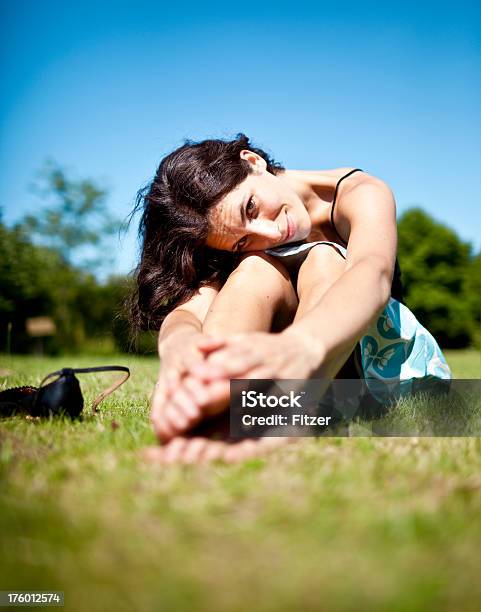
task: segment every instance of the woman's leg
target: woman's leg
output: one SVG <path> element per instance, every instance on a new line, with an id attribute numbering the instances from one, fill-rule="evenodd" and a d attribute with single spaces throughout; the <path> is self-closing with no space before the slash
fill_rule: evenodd
<path id="1" fill-rule="evenodd" d="M 299 303 L 294 322 L 298 321 L 318 303 L 326 292 L 345 271 L 346 262 L 334 246 L 320 244 L 311 249 L 299 270 L 297 285 L 297 291 L 299 298 Z M 329 362 L 323 369 L 322 376 L 331 379 L 337 375 L 340 378 L 357 378 L 358 376 L 352 359 L 353 347 Z M 338 306 L 342 309 L 342 303 Z"/>
<path id="2" fill-rule="evenodd" d="M 273 332 L 280 331 L 289 325 L 295 317 L 298 301 L 296 293 L 288 273 L 282 263 L 275 258 L 264 253 L 252 253 L 244 256 L 214 299 L 202 324 L 202 331 L 211 335 L 227 336 L 237 333 L 258 331 Z M 208 405 L 202 407 L 203 416 L 211 416 L 226 410 L 229 404 L 230 381 L 224 379 L 210 383 L 209 394 L 212 398 Z M 183 386 L 172 399 L 172 404 L 182 409 L 181 401 L 188 401 L 185 395 L 188 391 L 194 396 L 201 396 L 200 383 L 192 376 L 187 375 L 184 379 Z M 186 424 L 186 430 L 191 429 L 190 425 Z"/>
<path id="3" fill-rule="evenodd" d="M 319 244 L 311 248 L 304 261 L 300 267 L 297 282 L 297 293 L 299 297 L 299 307 L 296 313 L 295 322 L 301 318 L 319 302 L 322 297 L 326 292 L 343 273 L 345 269 L 346 262 L 334 246 L 323 244 Z"/>
<path id="4" fill-rule="evenodd" d="M 247 254 L 232 273 L 215 298 L 203 322 L 203 332 L 225 335 L 249 331 L 280 331 L 289 325 L 294 318 L 298 304 L 296 292 L 285 268 L 276 258 L 263 253 Z M 172 463 L 176 462 L 191 463 L 203 462 L 221 458 L 225 460 L 237 461 L 263 452 L 269 448 L 274 448 L 290 441 L 285 438 L 268 438 L 257 440 L 245 440 L 230 444 L 210 439 L 214 431 L 228 433 L 228 415 L 224 413 L 215 419 L 207 422 L 189 432 L 180 433 L 167 444 L 162 447 L 153 447 L 146 450 L 145 457 L 149 460 L 164 463 Z M 226 395 L 225 388 L 220 395 L 227 397 L 221 400 L 228 406 L 228 382 Z M 184 386 L 188 387 L 189 377 L 185 377 Z"/>
<path id="5" fill-rule="evenodd" d="M 288 273 L 283 264 L 277 259 L 264 253 L 251 253 L 243 257 L 215 298 L 203 322 L 203 332 L 214 335 L 227 336 L 237 333 L 258 331 L 271 332 L 281 331 L 294 320 L 298 304 L 297 295 Z M 214 399 L 205 410 L 204 414 L 210 416 L 225 411 L 229 404 L 229 395 L 230 385 L 228 380 L 219 380 L 210 384 L 209 393 Z M 195 390 L 199 392 L 198 383 L 193 376 L 187 376 L 183 385 L 195 395 Z"/>
<path id="6" fill-rule="evenodd" d="M 232 273 L 215 298 L 203 322 L 203 332 L 215 334 L 231 334 L 249 331 L 279 331 L 291 323 L 294 318 L 298 304 L 296 293 L 286 269 L 276 258 L 263 253 L 246 254 Z"/>
<path id="7" fill-rule="evenodd" d="M 202 323 L 203 333 L 227 337 L 236 333 L 254 331 L 278 331 L 286 327 L 294 318 L 298 302 L 295 290 L 283 265 L 273 257 L 263 253 L 246 255 L 229 277 L 214 299 Z M 187 374 L 165 402 L 161 417 L 163 439 L 184 433 L 193 429 L 201 420 L 224 411 L 228 407 L 230 386 L 229 380 L 221 379 L 210 383 L 207 389 L 195 376 Z"/>

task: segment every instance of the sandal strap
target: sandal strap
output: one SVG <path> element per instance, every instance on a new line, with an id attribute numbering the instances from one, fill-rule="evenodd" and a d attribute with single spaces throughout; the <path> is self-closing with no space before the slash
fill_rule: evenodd
<path id="1" fill-rule="evenodd" d="M 123 376 L 112 384 L 111 386 L 96 397 L 92 404 L 92 413 L 98 413 L 98 405 L 109 395 L 124 383 L 130 376 L 130 370 L 127 366 L 110 365 L 105 366 L 101 366 L 82 368 L 64 368 L 61 370 L 56 371 L 49 374 L 42 380 L 40 387 L 42 387 L 47 380 L 55 376 L 90 373 L 116 371 L 124 372 Z"/>
<path id="2" fill-rule="evenodd" d="M 109 365 L 84 368 L 65 368 L 48 374 L 42 381 L 38 387 L 28 386 L 23 386 L 6 389 L 0 392 L 0 416 L 9 416 L 19 409 L 30 412 L 34 405 L 39 391 L 49 379 L 58 376 L 63 376 L 88 373 L 118 371 L 124 374 L 108 388 L 97 396 L 92 404 L 92 411 L 94 414 L 98 412 L 98 405 L 109 395 L 124 383 L 130 376 L 130 369 L 125 366 Z"/>

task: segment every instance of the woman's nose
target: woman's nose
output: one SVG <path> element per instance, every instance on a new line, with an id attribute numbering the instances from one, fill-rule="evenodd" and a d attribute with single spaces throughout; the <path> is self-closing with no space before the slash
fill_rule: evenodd
<path id="1" fill-rule="evenodd" d="M 272 220 L 264 219 L 252 219 L 249 225 L 251 232 L 256 235 L 271 239 L 275 239 L 279 240 L 282 236 L 282 232 L 277 222 Z"/>

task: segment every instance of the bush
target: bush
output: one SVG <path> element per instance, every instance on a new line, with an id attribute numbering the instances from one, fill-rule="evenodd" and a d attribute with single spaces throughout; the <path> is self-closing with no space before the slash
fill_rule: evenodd
<path id="1" fill-rule="evenodd" d="M 51 354 L 62 352 L 76 352 L 97 345 L 102 352 L 128 349 L 128 345 L 117 334 L 123 301 L 128 290 L 128 280 L 123 277 L 113 277 L 101 285 L 93 275 L 69 265 L 56 250 L 33 245 L 20 228 L 8 229 L 0 221 L 0 250 L 2 254 L 0 261 L 0 350 L 5 350 L 10 339 L 10 351 L 15 352 L 27 352 L 33 349 L 36 341 L 27 335 L 25 325 L 27 318 L 47 315 L 54 320 L 57 330 L 55 335 L 46 339 L 43 344 L 44 351 Z"/>
<path id="2" fill-rule="evenodd" d="M 471 254 L 471 245 L 461 240 L 454 231 L 433 219 L 418 207 L 407 211 L 400 218 L 398 224 L 398 251 L 405 291 L 405 300 L 407 305 L 438 340 L 442 346 L 456 348 L 466 346 L 474 342 L 479 321 L 480 269 L 479 257 L 473 258 Z"/>

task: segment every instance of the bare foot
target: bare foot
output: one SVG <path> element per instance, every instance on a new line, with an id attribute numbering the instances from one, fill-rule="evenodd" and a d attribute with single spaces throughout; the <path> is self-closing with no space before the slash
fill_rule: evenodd
<path id="1" fill-rule="evenodd" d="M 277 437 L 271 437 L 234 441 L 214 440 L 203 436 L 188 437 L 178 436 L 163 446 L 148 447 L 142 451 L 142 456 L 145 461 L 155 464 L 204 464 L 214 461 L 222 461 L 226 463 L 234 463 L 261 456 L 295 441 L 297 438 Z"/>
<path id="2" fill-rule="evenodd" d="M 185 435 L 179 435 L 161 446 L 154 446 L 143 449 L 142 454 L 143 459 L 149 463 L 168 464 L 203 464 L 218 460 L 228 463 L 239 462 L 251 458 L 261 456 L 296 440 L 298 438 L 278 437 L 255 438 L 240 440 L 231 438 L 229 431 L 229 415 L 224 412 L 201 422 L 192 431 Z"/>
<path id="3" fill-rule="evenodd" d="M 228 380 L 220 380 L 205 382 L 192 375 L 186 375 L 176 384 L 154 392 L 154 397 L 152 403 L 151 419 L 155 432 L 162 443 L 191 431 L 204 420 L 214 415 L 225 412 L 229 406 L 230 385 Z"/>

